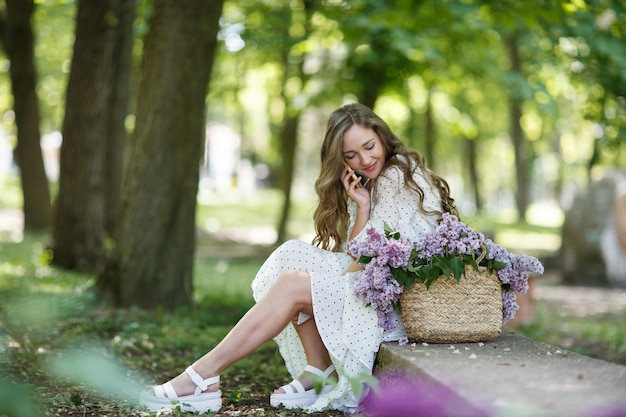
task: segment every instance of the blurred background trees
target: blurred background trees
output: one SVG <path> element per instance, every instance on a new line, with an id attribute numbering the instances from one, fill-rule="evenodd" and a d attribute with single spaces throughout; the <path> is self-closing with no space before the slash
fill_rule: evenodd
<path id="1" fill-rule="evenodd" d="M 295 200 L 311 201 L 325 121 L 330 112 L 345 102 L 360 101 L 374 108 L 403 139 L 426 155 L 432 168 L 449 180 L 464 215 L 485 214 L 526 222 L 559 224 L 576 188 L 626 165 L 626 4 L 616 0 L 497 0 L 363 0 L 223 1 L 210 1 L 211 12 L 193 0 L 176 2 L 176 7 L 156 0 L 110 0 L 86 7 L 86 1 L 40 0 L 15 15 L 12 0 L 0 1 L 0 18 L 4 49 L 0 77 L 0 138 L 15 148 L 22 179 L 25 227 L 48 225 L 45 208 L 54 202 L 56 211 L 50 232 L 55 263 L 64 267 L 97 272 L 100 290 L 117 305 L 189 305 L 196 196 L 240 193 L 249 196 L 260 187 L 278 188 L 284 201 L 274 220 L 276 244 L 295 234 L 289 228 L 290 210 Z M 28 66 L 28 32 L 10 30 L 18 19 L 35 33 L 33 61 L 36 79 Z M 53 198 L 42 180 L 28 181 L 27 173 L 40 177 L 45 167 Z M 23 125 L 21 99 L 30 101 L 30 121 Z M 28 195 L 37 195 L 42 214 L 34 214 Z M 54 166 L 60 135 L 63 139 L 58 170 Z M 30 90 L 21 90 L 20 77 L 32 79 Z M 38 159 L 36 143 L 40 133 L 44 158 Z M 24 146 L 35 152 L 21 157 Z"/>

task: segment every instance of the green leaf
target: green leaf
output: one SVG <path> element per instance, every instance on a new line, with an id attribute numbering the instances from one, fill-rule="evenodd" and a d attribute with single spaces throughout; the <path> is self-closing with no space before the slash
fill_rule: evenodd
<path id="1" fill-rule="evenodd" d="M 450 263 L 450 260 L 444 258 L 438 257 L 435 264 L 436 265 L 441 269 L 443 275 L 447 276 L 451 276 L 453 273 L 453 269 Z"/>
<path id="2" fill-rule="evenodd" d="M 376 257 L 376 255 L 361 255 L 358 260 L 358 263 L 363 264 L 368 264 L 372 259 Z"/>
<path id="3" fill-rule="evenodd" d="M 458 258 L 459 257 L 455 257 L 450 260 L 450 266 L 453 272 L 455 280 L 459 282 L 461 277 L 464 273 L 465 269 L 465 265 L 462 259 Z"/>
<path id="4" fill-rule="evenodd" d="M 430 289 L 429 288 L 434 281 L 440 276 L 438 275 L 436 276 L 428 276 L 424 282 L 426 289 Z"/>
<path id="5" fill-rule="evenodd" d="M 498 261 L 494 262 L 492 266 L 494 270 L 495 269 L 498 270 L 502 269 L 507 266 L 507 263 L 503 262 L 496 262 Z"/>
<path id="6" fill-rule="evenodd" d="M 384 223 L 384 231 L 386 236 L 390 239 L 399 240 L 400 238 L 400 234 L 398 231 L 394 231 L 385 221 Z"/>
<path id="7" fill-rule="evenodd" d="M 393 277 L 401 286 L 405 284 L 407 280 L 409 275 L 407 271 L 401 268 L 392 268 L 391 271 Z"/>
<path id="8" fill-rule="evenodd" d="M 410 276 L 409 274 L 405 283 L 405 286 L 407 289 L 412 287 L 416 280 L 416 275 L 411 274 Z"/>
<path id="9" fill-rule="evenodd" d="M 478 264 L 475 259 L 472 255 L 465 254 L 464 256 L 463 254 L 463 262 L 466 264 L 468 264 L 474 268 L 474 270 L 478 271 L 479 269 Z"/>

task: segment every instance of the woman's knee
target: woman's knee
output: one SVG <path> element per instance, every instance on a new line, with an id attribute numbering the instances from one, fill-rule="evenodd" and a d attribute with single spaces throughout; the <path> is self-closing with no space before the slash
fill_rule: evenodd
<path id="1" fill-rule="evenodd" d="M 291 299 L 301 303 L 311 303 L 311 292 L 310 275 L 305 271 L 287 271 L 279 276 L 276 281 L 275 286 L 279 290 L 286 293 Z"/>

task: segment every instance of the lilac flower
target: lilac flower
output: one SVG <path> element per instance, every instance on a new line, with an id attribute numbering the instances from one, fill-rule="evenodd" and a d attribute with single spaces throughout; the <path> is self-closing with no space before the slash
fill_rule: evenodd
<path id="1" fill-rule="evenodd" d="M 376 309 L 380 326 L 386 330 L 392 330 L 394 326 L 393 314 L 394 308 L 404 288 L 392 277 L 391 268 L 400 268 L 407 265 L 413 246 L 407 238 L 394 239 L 374 227 L 366 229 L 368 239 L 364 242 L 351 241 L 348 245 L 349 253 L 358 258 L 365 256 L 372 259 L 365 264 L 365 269 L 354 275 L 355 284 L 354 289 L 354 294 L 363 299 L 365 303 Z"/>
<path id="2" fill-rule="evenodd" d="M 587 412 L 584 414 L 582 414 L 578 417 L 626 417 L 626 410 L 622 407 L 621 407 L 616 404 L 612 407 L 605 406 L 604 408 L 599 410 L 595 410 L 592 412 Z"/>
<path id="3" fill-rule="evenodd" d="M 509 253 L 506 249 L 499 245 L 495 243 L 490 239 L 486 239 L 485 242 L 489 249 L 485 259 L 490 260 L 494 260 L 498 262 L 505 262 L 505 263 L 509 262 Z"/>
<path id="4" fill-rule="evenodd" d="M 424 417 L 428 416 L 447 417 L 489 417 L 492 413 L 467 405 L 452 389 L 442 385 L 434 384 L 430 381 L 413 377 L 399 375 L 384 377 L 379 389 L 370 391 L 362 402 L 363 414 L 372 417 L 396 417 L 407 416 Z"/>
<path id="5" fill-rule="evenodd" d="M 362 298 L 366 304 L 371 306 L 376 309 L 379 321 L 379 325 L 386 330 L 393 330 L 393 305 L 398 301 L 403 289 L 393 277 L 389 268 L 381 267 L 372 263 L 366 265 L 365 270 L 354 275 L 355 284 L 354 289 L 355 296 Z"/>
<path id="6" fill-rule="evenodd" d="M 514 318 L 515 314 L 519 308 L 519 306 L 516 301 L 515 293 L 502 289 L 502 293 L 503 313 L 503 324 Z"/>
<path id="7" fill-rule="evenodd" d="M 419 253 L 420 259 L 427 259 L 439 256 L 472 254 L 479 250 L 485 239 L 483 235 L 465 224 L 459 221 L 457 217 L 449 213 L 444 213 L 441 222 L 434 230 L 423 237 L 416 245 L 416 249 Z"/>

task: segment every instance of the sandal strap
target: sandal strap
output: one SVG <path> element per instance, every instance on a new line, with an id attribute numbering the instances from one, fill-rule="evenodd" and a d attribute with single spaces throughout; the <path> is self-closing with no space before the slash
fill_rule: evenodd
<path id="1" fill-rule="evenodd" d="M 177 399 L 179 397 L 178 396 L 173 387 L 170 381 L 162 385 L 167 395 L 167 398 L 171 400 Z"/>
<path id="2" fill-rule="evenodd" d="M 166 383 L 161 385 L 157 385 L 153 386 L 153 390 L 155 397 L 160 398 L 177 399 L 178 397 L 170 381 Z"/>
<path id="3" fill-rule="evenodd" d="M 286 392 L 284 393 L 289 395 L 303 393 L 306 391 L 304 387 L 300 381 L 296 379 L 295 379 L 287 385 L 280 387 Z M 295 386 L 295 391 L 294 389 Z"/>
<path id="4" fill-rule="evenodd" d="M 329 377 L 335 370 L 335 367 L 332 363 L 327 369 L 323 371 L 315 367 L 310 365 L 306 365 L 305 370 L 307 372 L 317 375 L 317 376 L 325 379 Z"/>
<path id="5" fill-rule="evenodd" d="M 152 387 L 156 398 L 166 398 L 166 393 L 162 385 L 156 385 Z"/>
<path id="6" fill-rule="evenodd" d="M 185 371 L 193 382 L 197 385 L 195 396 L 206 390 L 209 386 L 219 382 L 220 376 L 216 376 L 204 379 L 190 366 L 185 369 Z"/>

